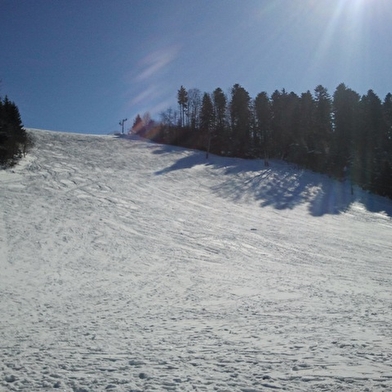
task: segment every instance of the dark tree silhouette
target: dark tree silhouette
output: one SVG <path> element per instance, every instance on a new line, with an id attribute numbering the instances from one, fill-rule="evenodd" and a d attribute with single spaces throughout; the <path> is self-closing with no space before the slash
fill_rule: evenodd
<path id="1" fill-rule="evenodd" d="M 215 132 L 216 136 L 214 144 L 213 142 L 212 150 L 216 153 L 226 155 L 229 149 L 229 144 L 231 144 L 231 136 L 229 132 L 227 120 L 227 99 L 222 89 L 218 87 L 214 90 L 213 95 L 214 114 Z"/>
<path id="2" fill-rule="evenodd" d="M 353 155 L 353 137 L 358 125 L 359 106 L 360 96 L 352 90 L 348 88 L 342 83 L 337 88 L 333 96 L 333 105 L 334 129 L 331 146 L 330 161 L 330 167 L 331 173 L 339 178 L 344 178 L 352 163 Z"/>
<path id="3" fill-rule="evenodd" d="M 0 165 L 7 166 L 15 164 L 20 157 L 26 153 L 28 148 L 32 143 L 23 126 L 18 108 L 15 103 L 10 101 L 7 96 L 2 101 L 0 98 Z"/>
<path id="4" fill-rule="evenodd" d="M 206 157 L 208 159 L 211 146 L 211 142 L 213 135 L 213 128 L 214 110 L 211 98 L 209 94 L 205 93 L 203 96 L 200 117 L 201 127 L 202 131 L 206 134 Z"/>
<path id="5" fill-rule="evenodd" d="M 265 165 L 268 165 L 268 160 L 270 156 L 271 132 L 271 107 L 269 98 L 267 92 L 262 92 L 257 95 L 254 103 L 255 117 L 255 138 L 254 136 L 255 151 L 258 156 L 259 154 L 263 156 Z"/>
<path id="6" fill-rule="evenodd" d="M 233 139 L 231 153 L 240 157 L 249 157 L 251 144 L 251 136 L 250 132 L 251 128 L 251 115 L 250 102 L 251 100 L 248 92 L 243 87 L 238 84 L 235 84 L 232 89 L 231 93 L 230 112 L 231 124 Z"/>
<path id="7" fill-rule="evenodd" d="M 187 112 L 188 104 L 188 94 L 186 90 L 183 86 L 181 86 L 177 94 L 177 99 L 180 109 L 180 126 L 183 127 L 185 126 L 185 116 Z"/>

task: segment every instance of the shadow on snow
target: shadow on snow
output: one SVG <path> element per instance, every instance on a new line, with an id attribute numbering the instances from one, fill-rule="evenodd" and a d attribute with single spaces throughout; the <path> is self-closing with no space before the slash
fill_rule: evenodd
<path id="1" fill-rule="evenodd" d="M 199 165 L 222 170 L 222 182 L 212 187 L 212 191 L 220 197 L 237 202 L 251 200 L 259 201 L 261 207 L 271 206 L 279 210 L 292 209 L 301 204 L 307 203 L 309 213 L 316 218 L 328 214 L 340 214 L 348 210 L 354 202 L 359 202 L 370 212 L 384 213 L 392 217 L 392 200 L 371 194 L 355 186 L 353 194 L 351 192 L 351 184 L 347 181 L 338 181 L 325 175 L 298 168 L 294 165 L 279 161 L 270 161 L 270 166 L 266 167 L 263 160 L 247 160 L 236 158 L 219 157 L 212 154 L 207 161 L 205 153 L 198 151 L 190 151 L 177 147 L 162 145 L 153 151 L 154 154 L 160 154 L 182 152 L 186 151 L 187 153 L 170 166 L 154 173 L 158 175 L 163 175 L 174 171 L 188 169 Z"/>

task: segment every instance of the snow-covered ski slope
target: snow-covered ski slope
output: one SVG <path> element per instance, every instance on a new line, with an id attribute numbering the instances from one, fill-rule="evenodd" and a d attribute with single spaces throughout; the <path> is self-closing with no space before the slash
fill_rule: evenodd
<path id="1" fill-rule="evenodd" d="M 352 197 L 348 185 L 275 161 L 267 169 L 258 161 L 212 157 L 206 162 L 204 153 L 151 143 L 141 140 L 35 131 L 36 148 L 16 167 L 0 173 L 0 391 L 7 391 L 198 391 L 267 391 L 272 389 L 291 391 L 392 391 L 392 202 L 357 190 Z"/>

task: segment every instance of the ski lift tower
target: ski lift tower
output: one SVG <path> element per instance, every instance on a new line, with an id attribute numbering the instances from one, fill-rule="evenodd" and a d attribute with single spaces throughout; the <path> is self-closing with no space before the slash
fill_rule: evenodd
<path id="1" fill-rule="evenodd" d="M 119 122 L 119 126 L 120 124 L 122 128 L 122 135 L 124 135 L 124 125 L 127 120 L 127 118 L 122 120 Z"/>

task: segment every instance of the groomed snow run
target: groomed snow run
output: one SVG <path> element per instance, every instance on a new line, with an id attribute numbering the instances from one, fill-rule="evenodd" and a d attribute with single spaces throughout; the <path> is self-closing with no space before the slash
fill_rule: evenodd
<path id="1" fill-rule="evenodd" d="M 227 391 L 254 392 L 274 390 L 297 391 L 392 391 L 392 202 L 370 194 L 355 188 L 352 196 L 349 185 L 275 161 L 267 169 L 261 162 L 211 156 L 207 161 L 204 153 L 151 143 L 135 138 L 70 134 L 32 130 L 36 147 L 16 167 L 0 172 L 0 391 L 179 391 Z"/>

